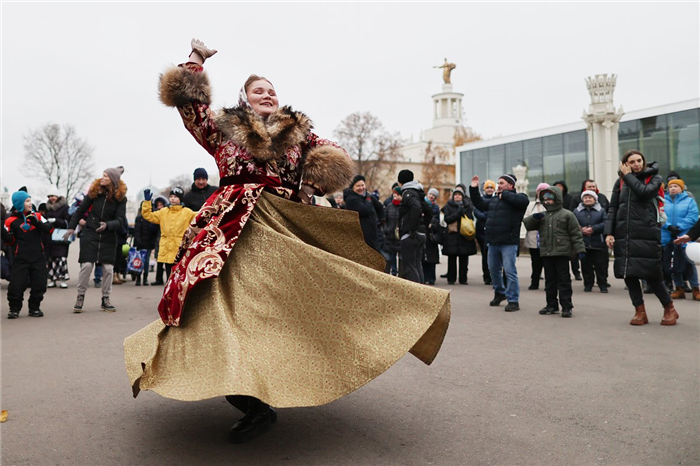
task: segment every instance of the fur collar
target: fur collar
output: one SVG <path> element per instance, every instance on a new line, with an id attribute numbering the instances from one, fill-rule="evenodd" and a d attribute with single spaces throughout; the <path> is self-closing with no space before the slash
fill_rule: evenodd
<path id="1" fill-rule="evenodd" d="M 47 211 L 56 211 L 68 204 L 65 198 L 66 197 L 60 196 L 55 203 L 46 202 Z"/>
<path id="2" fill-rule="evenodd" d="M 116 201 L 120 202 L 125 199 L 127 190 L 126 185 L 121 179 L 117 188 L 114 195 Z M 88 196 L 92 199 L 97 198 L 100 193 L 100 178 L 94 180 L 90 187 L 88 191 Z"/>
<path id="3" fill-rule="evenodd" d="M 238 106 L 231 108 L 224 109 L 214 117 L 216 125 L 222 132 L 225 138 L 244 148 L 258 161 L 266 162 L 282 158 L 287 148 L 298 145 L 306 141 L 313 124 L 304 113 L 295 111 L 289 105 L 280 108 L 265 119 L 256 114 L 253 110 Z"/>

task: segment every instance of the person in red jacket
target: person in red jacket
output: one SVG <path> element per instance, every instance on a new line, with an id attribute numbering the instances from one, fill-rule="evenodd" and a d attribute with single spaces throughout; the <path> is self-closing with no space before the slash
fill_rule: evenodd
<path id="1" fill-rule="evenodd" d="M 2 235 L 14 251 L 14 258 L 7 295 L 10 310 L 7 319 L 17 319 L 22 308 L 24 293 L 27 287 L 30 286 L 30 295 L 28 300 L 29 316 L 36 317 L 43 317 L 40 306 L 47 288 L 47 279 L 48 273 L 42 240 L 42 233 L 49 233 L 53 230 L 53 226 L 40 213 L 33 210 L 31 197 L 26 191 L 19 191 L 12 194 L 12 203 L 15 210 L 4 222 L 6 233 Z"/>

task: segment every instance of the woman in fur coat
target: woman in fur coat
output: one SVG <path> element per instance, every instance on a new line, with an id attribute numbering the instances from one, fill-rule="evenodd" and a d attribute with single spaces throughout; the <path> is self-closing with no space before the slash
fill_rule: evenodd
<path id="1" fill-rule="evenodd" d="M 203 205 L 186 232 L 158 309 L 162 318 L 125 339 L 125 361 L 134 393 L 148 389 L 170 398 L 192 401 L 222 396 L 245 414 L 229 431 L 229 441 L 241 444 L 265 432 L 278 416 L 272 407 L 315 406 L 328 403 L 353 391 L 378 376 L 409 351 L 428 365 L 437 355 L 449 322 L 449 292 L 427 288 L 384 274 L 384 258 L 365 243 L 356 212 L 310 206 L 311 195 L 336 191 L 349 184 L 355 167 L 343 149 L 313 133 L 311 120 L 302 113 L 279 105 L 275 89 L 268 79 L 252 75 L 240 91 L 238 106 L 215 112 L 211 107 L 211 89 L 202 63 L 217 52 L 194 39 L 188 62 L 167 70 L 160 78 L 160 100 L 178 110 L 186 128 L 217 163 L 222 185 Z"/>

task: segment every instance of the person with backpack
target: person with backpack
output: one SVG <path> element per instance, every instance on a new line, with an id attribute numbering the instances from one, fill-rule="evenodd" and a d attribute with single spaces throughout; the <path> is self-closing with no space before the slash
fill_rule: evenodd
<path id="1" fill-rule="evenodd" d="M 460 187 L 456 187 L 453 192 L 452 197 L 445 205 L 442 209 L 444 216 L 444 220 L 447 225 L 447 232 L 444 236 L 442 254 L 448 257 L 448 268 L 447 277 L 448 285 L 454 285 L 457 277 L 461 285 L 468 285 L 467 277 L 469 260 L 469 256 L 476 254 L 476 246 L 475 237 L 469 238 L 461 234 L 460 229 L 463 216 L 467 216 L 469 219 L 473 220 L 474 207 L 470 199 L 465 195 L 464 190 Z"/>
<path id="2" fill-rule="evenodd" d="M 661 325 L 670 326 L 675 325 L 679 316 L 664 283 L 662 263 L 661 228 L 662 209 L 659 198 L 659 191 L 663 195 L 662 180 L 658 173 L 658 166 L 656 162 L 647 163 L 643 154 L 637 150 L 630 150 L 624 154 L 619 165 L 619 182 L 614 184 L 604 232 L 607 246 L 614 250 L 615 257 L 613 266 L 615 277 L 625 281 L 635 312 L 634 318 L 630 321 L 630 325 L 641 326 L 648 322 L 640 280 L 645 279 L 664 309 Z"/>

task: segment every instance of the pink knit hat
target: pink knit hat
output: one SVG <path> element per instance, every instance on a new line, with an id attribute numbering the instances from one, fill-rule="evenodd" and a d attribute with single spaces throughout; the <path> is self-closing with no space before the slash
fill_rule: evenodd
<path id="1" fill-rule="evenodd" d="M 547 183 L 543 183 L 545 182 L 541 183 L 537 186 L 536 191 L 538 193 L 542 190 L 550 187 L 551 186 Z"/>

